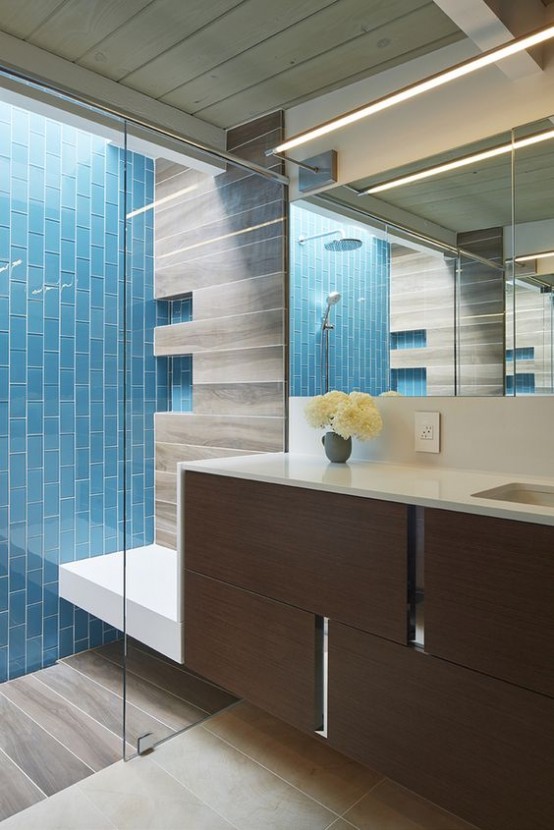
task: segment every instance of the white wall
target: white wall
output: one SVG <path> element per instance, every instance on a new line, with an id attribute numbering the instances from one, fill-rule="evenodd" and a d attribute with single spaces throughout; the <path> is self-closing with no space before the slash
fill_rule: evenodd
<path id="1" fill-rule="evenodd" d="M 379 437 L 369 442 L 354 441 L 352 458 L 390 463 L 415 464 L 427 467 L 446 467 L 510 473 L 516 481 L 518 475 L 554 476 L 554 397 L 478 398 L 376 398 L 384 423 L 384 429 Z M 290 398 L 289 451 L 295 453 L 315 454 L 322 457 L 321 435 L 325 432 L 310 428 L 304 418 L 303 409 L 308 398 Z M 416 453 L 413 448 L 413 414 L 416 410 L 441 412 L 442 451 L 438 454 Z"/>

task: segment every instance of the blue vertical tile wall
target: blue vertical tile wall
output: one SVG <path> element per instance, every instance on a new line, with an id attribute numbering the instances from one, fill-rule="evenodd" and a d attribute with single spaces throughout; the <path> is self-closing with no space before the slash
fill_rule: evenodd
<path id="1" fill-rule="evenodd" d="M 170 410 L 179 412 L 192 411 L 193 407 L 193 399 L 192 395 L 193 381 L 192 373 L 193 369 L 192 355 L 168 358 L 168 379 L 170 390 Z M 169 306 L 170 323 L 190 322 L 193 318 L 192 293 L 179 299 L 171 301 Z"/>
<path id="2" fill-rule="evenodd" d="M 128 480 L 126 541 L 129 547 L 153 541 L 153 411 L 167 408 L 167 365 L 152 356 L 153 329 L 157 321 L 167 322 L 167 307 L 153 301 L 153 211 L 142 213 L 129 223 L 124 280 L 123 213 L 153 199 L 154 173 L 152 160 L 128 153 L 126 205 L 122 172 L 125 162 L 123 150 L 99 138 L 23 110 L 0 103 L 0 681 L 46 666 L 64 655 L 99 644 L 116 636 L 115 630 L 58 597 L 58 564 L 120 550 L 123 539 L 124 474 Z M 124 344 L 128 347 L 126 358 L 128 389 L 127 466 L 123 456 L 123 401 Z M 123 316 L 127 314 L 127 342 L 123 338 Z"/>
<path id="3" fill-rule="evenodd" d="M 427 369 L 424 367 L 415 367 L 413 368 L 399 368 L 391 370 L 391 389 L 405 396 L 426 396 L 427 392 Z"/>
<path id="4" fill-rule="evenodd" d="M 348 392 L 358 390 L 377 395 L 389 389 L 389 318 L 388 307 L 390 264 L 390 245 L 361 226 L 324 217 L 293 204 L 291 208 L 290 237 L 290 372 L 291 395 L 298 396 L 319 394 L 323 391 L 322 340 L 321 326 L 328 294 L 333 291 L 341 292 L 341 301 L 331 309 L 331 318 L 334 328 L 329 334 L 329 348 L 330 388 Z M 331 231 L 342 231 L 348 236 L 362 239 L 362 246 L 355 250 L 339 252 L 327 251 L 324 246 L 326 239 L 315 239 L 300 245 L 297 239 Z"/>

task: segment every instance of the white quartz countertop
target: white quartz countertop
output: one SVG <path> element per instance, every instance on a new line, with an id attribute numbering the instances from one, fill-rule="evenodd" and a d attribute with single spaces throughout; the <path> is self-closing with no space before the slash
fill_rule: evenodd
<path id="1" fill-rule="evenodd" d="M 554 478 L 535 477 L 459 469 L 434 468 L 404 465 L 397 465 L 351 460 L 345 464 L 332 464 L 317 456 L 285 453 L 270 453 L 256 455 L 180 463 L 180 469 L 311 489 L 347 494 L 364 497 L 511 519 L 554 526 L 554 508 L 478 497 L 471 494 L 515 482 L 554 486 Z"/>

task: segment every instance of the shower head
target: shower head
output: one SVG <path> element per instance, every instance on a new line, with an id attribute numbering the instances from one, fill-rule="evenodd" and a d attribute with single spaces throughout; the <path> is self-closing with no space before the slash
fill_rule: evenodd
<path id="1" fill-rule="evenodd" d="M 335 305 L 339 302 L 341 298 L 341 293 L 334 291 L 329 293 L 326 300 L 327 304 L 325 312 L 322 323 L 322 327 L 323 331 L 326 331 L 335 327 L 329 322 L 329 316 L 331 307 Z"/>
<path id="2" fill-rule="evenodd" d="M 341 235 L 339 238 L 330 241 L 324 244 L 326 250 L 334 252 L 342 252 L 354 250 L 362 246 L 362 242 L 360 239 L 349 237 L 345 237 Z"/>
<path id="3" fill-rule="evenodd" d="M 332 252 L 341 252 L 354 250 L 362 246 L 362 240 L 352 237 L 345 237 L 344 232 L 340 230 L 335 230 L 306 237 L 301 235 L 298 239 L 298 243 L 303 246 L 306 242 L 328 236 L 335 236 L 336 238 L 325 243 L 324 244 L 325 249 Z"/>

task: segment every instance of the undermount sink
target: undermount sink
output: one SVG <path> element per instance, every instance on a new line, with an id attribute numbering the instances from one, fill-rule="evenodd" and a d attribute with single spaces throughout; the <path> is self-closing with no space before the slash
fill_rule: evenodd
<path id="1" fill-rule="evenodd" d="M 554 487 L 549 485 L 513 482 L 508 484 L 482 491 L 472 494 L 472 497 L 486 498 L 519 503 L 543 507 L 554 508 Z"/>

